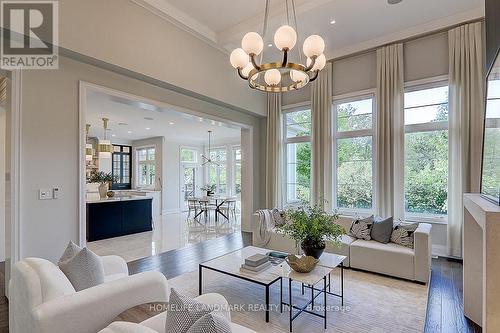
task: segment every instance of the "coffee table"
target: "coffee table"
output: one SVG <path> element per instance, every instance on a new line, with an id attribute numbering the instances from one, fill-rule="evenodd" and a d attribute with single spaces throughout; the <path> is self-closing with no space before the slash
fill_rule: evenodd
<path id="1" fill-rule="evenodd" d="M 324 315 L 320 315 L 306 309 L 311 304 L 314 308 L 314 301 L 319 295 L 324 294 L 325 304 L 326 305 L 326 294 L 341 297 L 343 306 L 343 262 L 347 257 L 328 253 L 324 253 L 321 258 L 319 263 L 311 273 L 298 273 L 292 270 L 285 261 L 281 265 L 272 266 L 265 270 L 257 273 L 242 271 L 240 269 L 246 258 L 258 253 L 265 254 L 271 250 L 252 246 L 248 246 L 239 250 L 229 253 L 208 261 L 199 264 L 199 294 L 201 295 L 203 291 L 203 270 L 210 270 L 257 284 L 265 287 L 265 306 L 266 312 L 265 316 L 266 322 L 269 322 L 270 307 L 269 292 L 270 286 L 279 281 L 280 283 L 280 311 L 283 312 L 283 305 L 290 306 L 290 328 L 291 330 L 293 320 L 299 315 L 304 312 L 319 316 L 324 319 L 326 324 L 326 306 Z M 311 301 L 302 307 L 293 306 L 291 291 L 291 286 L 293 280 L 302 283 L 302 290 L 309 288 L 311 291 Z M 333 270 L 340 265 L 341 271 L 341 294 L 333 294 L 330 289 L 331 281 L 330 277 Z M 283 302 L 283 278 L 289 279 L 289 303 Z M 323 288 L 317 288 L 314 286 L 323 280 Z M 293 314 L 294 309 L 299 310 L 297 314 Z"/>

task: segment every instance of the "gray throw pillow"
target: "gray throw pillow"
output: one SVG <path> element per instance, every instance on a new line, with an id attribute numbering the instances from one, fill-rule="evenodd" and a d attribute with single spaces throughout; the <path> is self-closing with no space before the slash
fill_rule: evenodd
<path id="1" fill-rule="evenodd" d="M 223 316 L 219 314 L 213 312 L 208 314 L 207 314 L 202 317 L 195 322 L 189 329 L 186 333 L 232 333 L 232 330 L 229 321 Z"/>
<path id="2" fill-rule="evenodd" d="M 385 219 L 378 217 L 374 219 L 371 231 L 371 238 L 374 240 L 385 244 L 390 242 L 391 237 L 393 229 L 393 216 Z"/>
<path id="3" fill-rule="evenodd" d="M 101 258 L 87 248 L 84 248 L 72 258 L 66 261 L 60 263 L 59 267 L 74 287 L 77 292 L 104 283 L 104 268 Z"/>
<path id="4" fill-rule="evenodd" d="M 394 226 L 391 236 L 391 242 L 410 248 L 414 249 L 414 232 L 418 227 L 418 223 L 414 223 L 400 222 Z"/>
<path id="5" fill-rule="evenodd" d="M 197 301 L 187 296 L 181 294 L 172 288 L 169 300 L 169 305 L 167 313 L 165 331 L 167 332 L 186 333 L 195 322 L 202 317 L 212 312 L 211 306 Z"/>
<path id="6" fill-rule="evenodd" d="M 277 226 L 283 226 L 286 222 L 284 216 L 284 212 L 276 208 L 275 207 L 272 211 L 272 215 L 274 220 L 274 225 Z"/>
<path id="7" fill-rule="evenodd" d="M 59 260 L 58 265 L 59 265 L 63 262 L 65 262 L 71 259 L 72 258 L 82 250 L 82 248 L 77 245 L 71 241 L 70 241 L 65 250 L 63 254 Z"/>
<path id="8" fill-rule="evenodd" d="M 371 240 L 371 229 L 374 221 L 374 217 L 372 214 L 372 216 L 362 219 L 354 219 L 349 230 L 348 235 L 358 239 Z"/>

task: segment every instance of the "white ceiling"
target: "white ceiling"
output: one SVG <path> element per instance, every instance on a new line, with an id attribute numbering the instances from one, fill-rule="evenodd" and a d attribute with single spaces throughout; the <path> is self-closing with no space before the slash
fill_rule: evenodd
<path id="1" fill-rule="evenodd" d="M 340 56 L 393 41 L 406 38 L 446 27 L 455 24 L 484 16 L 484 0 L 405 0 L 395 5 L 389 5 L 386 0 L 295 0 L 300 43 L 307 35 L 318 34 L 323 36 L 327 45 L 326 55 L 330 58 Z M 222 49 L 229 50 L 239 46 L 242 36 L 249 31 L 262 32 L 262 25 L 265 0 L 132 0 L 158 13 L 172 22 L 214 45 Z M 276 28 L 285 22 L 284 7 L 284 0 L 271 0 L 270 23 L 269 32 L 265 38 L 267 42 L 271 41 Z M 336 20 L 335 24 L 330 24 L 330 20 Z"/>
<path id="2" fill-rule="evenodd" d="M 203 145 L 208 143 L 208 130 L 212 130 L 212 139 L 214 143 L 234 143 L 240 141 L 241 128 L 235 125 L 221 122 L 178 111 L 173 108 L 163 107 L 158 107 L 148 103 L 143 103 L 129 99 L 108 95 L 102 92 L 91 91 L 87 92 L 87 123 L 91 125 L 89 136 L 103 138 L 104 132 L 102 118 L 109 118 L 107 137 L 115 142 L 126 142 L 153 137 L 164 136 L 167 141 L 175 142 L 187 145 Z"/>

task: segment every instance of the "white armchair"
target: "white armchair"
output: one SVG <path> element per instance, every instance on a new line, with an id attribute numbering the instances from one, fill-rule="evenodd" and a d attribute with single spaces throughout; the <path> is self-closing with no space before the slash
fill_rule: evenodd
<path id="1" fill-rule="evenodd" d="M 70 282 L 58 267 L 49 261 L 37 258 L 27 258 L 15 264 L 9 285 L 10 297 L 9 326 L 11 332 L 20 333 L 95 333 L 109 325 L 119 314 L 130 308 L 143 303 L 167 301 L 169 290 L 167 281 L 163 274 L 156 272 L 147 272 L 128 276 L 128 269 L 124 260 L 116 256 L 102 257 L 105 271 L 105 283 L 101 285 L 76 292 Z"/>

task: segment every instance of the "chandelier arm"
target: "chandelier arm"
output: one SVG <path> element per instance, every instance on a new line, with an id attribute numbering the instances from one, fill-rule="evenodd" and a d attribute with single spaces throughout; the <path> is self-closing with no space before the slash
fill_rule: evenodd
<path id="1" fill-rule="evenodd" d="M 260 72 L 261 66 L 257 64 L 255 58 L 255 54 L 250 54 L 250 58 L 251 62 L 255 69 L 259 70 Z"/>
<path id="2" fill-rule="evenodd" d="M 305 72 L 309 72 L 314 66 L 316 61 L 317 56 L 313 56 L 312 58 L 311 56 L 311 64 L 304 69 Z"/>
<path id="3" fill-rule="evenodd" d="M 283 51 L 283 56 L 282 67 L 286 67 L 286 66 L 288 62 L 288 50 L 289 52 L 288 48 L 284 48 Z"/>
<path id="4" fill-rule="evenodd" d="M 244 80 L 247 80 L 248 78 L 249 77 L 245 77 L 242 72 L 242 69 L 240 68 L 237 69 L 238 74 L 240 77 L 241 78 Z"/>
<path id="5" fill-rule="evenodd" d="M 316 80 L 318 76 L 319 72 L 319 70 L 315 70 L 314 72 L 314 76 L 311 78 L 310 78 L 309 82 L 312 82 Z"/>

